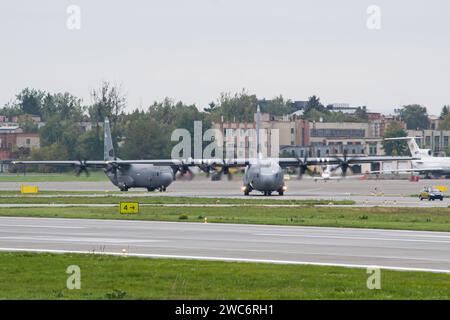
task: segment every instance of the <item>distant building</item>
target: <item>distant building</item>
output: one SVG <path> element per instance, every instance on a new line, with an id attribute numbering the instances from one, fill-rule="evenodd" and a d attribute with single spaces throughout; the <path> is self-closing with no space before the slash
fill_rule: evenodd
<path id="1" fill-rule="evenodd" d="M 450 130 L 433 130 L 430 129 L 426 130 L 407 130 L 408 136 L 412 137 L 416 137 L 418 145 L 422 148 L 431 149 L 435 154 L 439 154 L 449 150 L 450 144 Z"/>
<path id="2" fill-rule="evenodd" d="M 328 110 L 336 112 L 353 113 L 359 108 L 350 106 L 350 104 L 346 103 L 333 103 L 326 106 L 326 107 Z"/>
<path id="3" fill-rule="evenodd" d="M 442 120 L 441 118 L 437 116 L 429 115 L 428 118 L 429 124 L 429 128 L 427 129 L 433 130 L 437 130 L 439 129 L 442 122 Z"/>
<path id="4" fill-rule="evenodd" d="M 20 127 L 16 125 L 17 126 L 0 126 L 0 160 L 15 159 L 23 155 L 28 155 L 32 148 L 39 148 L 40 144 L 40 139 L 38 133 L 24 133 Z"/>
<path id="5" fill-rule="evenodd" d="M 267 139 L 264 146 L 267 150 L 267 154 L 272 154 L 271 135 L 273 129 L 278 130 L 279 138 L 279 146 L 289 145 L 290 146 L 305 146 L 309 145 L 309 122 L 299 117 L 291 116 L 287 115 L 283 116 L 273 116 L 266 113 L 261 113 L 261 129 L 266 131 L 267 135 Z M 213 124 L 213 128 L 219 130 L 223 133 L 224 137 L 228 134 L 234 136 L 234 141 L 224 142 L 229 144 L 233 143 L 241 151 L 235 156 L 240 157 L 251 157 L 250 150 L 254 149 L 255 147 L 256 140 L 254 136 L 248 135 L 247 130 L 250 129 L 256 130 L 256 126 L 255 122 L 242 122 L 238 123 L 234 122 L 218 122 Z"/>

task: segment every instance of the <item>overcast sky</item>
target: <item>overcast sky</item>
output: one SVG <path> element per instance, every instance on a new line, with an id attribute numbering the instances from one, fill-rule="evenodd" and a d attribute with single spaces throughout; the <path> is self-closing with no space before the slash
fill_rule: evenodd
<path id="1" fill-rule="evenodd" d="M 427 106 L 430 113 L 438 114 L 443 104 L 450 104 L 450 2 L 446 0 L 373 0 L 322 0 L 310 1 L 288 0 L 161 0 L 134 1 L 88 0 L 2 0 L 0 4 L 0 37 L 1 41 L 0 78 L 0 106 L 13 99 L 16 93 L 26 86 L 53 92 L 68 91 L 84 99 L 85 104 L 91 102 L 89 92 L 104 80 L 121 84 L 128 99 L 128 108 L 146 107 L 154 101 L 167 97 L 204 107 L 223 92 L 236 92 L 244 88 L 262 98 L 269 98 L 280 94 L 294 100 L 303 100 L 316 93 L 324 103 L 347 102 L 353 105 L 366 105 L 373 111 L 391 112 L 395 107 L 411 103 L 418 103 Z M 66 11 L 69 5 L 77 5 L 81 10 L 81 30 L 70 30 L 65 26 L 69 15 Z M 369 5 L 378 5 L 381 10 L 381 30 L 370 30 L 367 26 Z"/>

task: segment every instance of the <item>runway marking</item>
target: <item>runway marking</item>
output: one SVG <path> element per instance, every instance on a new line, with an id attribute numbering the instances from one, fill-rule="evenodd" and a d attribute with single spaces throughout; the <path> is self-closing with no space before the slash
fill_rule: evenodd
<path id="1" fill-rule="evenodd" d="M 411 267 L 399 267 L 393 266 L 354 264 L 330 263 L 303 261 L 276 260 L 264 259 L 256 259 L 238 258 L 222 257 L 200 256 L 178 255 L 149 254 L 131 253 L 127 253 L 128 256 L 151 258 L 162 258 L 185 259 L 197 260 L 214 261 L 237 262 L 260 263 L 282 264 L 289 265 L 307 265 L 328 266 L 332 266 L 350 268 L 377 268 L 398 271 L 411 271 L 424 272 L 443 273 L 450 274 L 450 269 L 417 268 Z M 74 250 L 37 249 L 19 248 L 0 248 L 0 251 L 15 252 L 29 252 L 44 253 L 42 252 L 61 254 L 68 253 L 87 254 L 123 256 L 123 253 L 115 252 L 98 252 Z"/>
<path id="2" fill-rule="evenodd" d="M 440 243 L 450 243 L 450 239 L 449 241 L 430 240 L 414 239 L 388 238 L 384 238 L 362 237 L 339 236 L 331 236 L 301 235 L 294 235 L 284 234 L 262 233 L 253 233 L 253 235 L 262 236 L 268 236 L 291 237 L 314 238 L 338 239 L 360 240 L 364 240 L 387 241 L 394 241 L 413 242 L 417 242 Z"/>
<path id="3" fill-rule="evenodd" d="M 52 228 L 71 229 L 84 229 L 87 227 L 64 226 L 58 226 L 52 225 L 48 226 L 34 225 L 18 225 L 20 224 L 8 225 L 0 224 L 0 227 L 20 227 L 39 228 Z"/>
<path id="4" fill-rule="evenodd" d="M 279 253 L 296 255 L 300 254 L 304 255 L 327 256 L 336 257 L 337 253 L 318 252 L 320 253 L 312 252 L 303 252 L 280 250 L 252 249 L 226 248 L 213 248 L 211 249 L 203 247 L 195 246 L 191 246 L 163 247 L 157 247 L 137 244 L 132 247 L 137 248 L 149 248 L 172 249 L 184 249 L 205 250 L 226 251 L 235 252 L 239 251 L 244 252 L 269 253 Z M 392 259 L 397 259 L 417 261 L 438 262 L 450 262 L 450 259 L 439 259 L 420 257 L 389 256 L 377 255 L 362 255 L 342 253 L 343 254 L 338 254 L 340 258 L 348 257 L 357 258 L 369 258 Z"/>
<path id="5" fill-rule="evenodd" d="M 249 227 L 261 229 L 280 229 L 292 231 L 298 231 L 311 230 L 324 232 L 329 231 L 344 233 L 351 231 L 366 234 L 379 233 L 402 234 L 406 234 L 426 236 L 431 235 L 439 237 L 439 234 L 446 235 L 450 235 L 450 232 L 442 231 L 410 230 L 384 229 L 341 227 L 312 226 L 274 225 L 248 224 L 224 223 L 215 223 L 205 224 L 201 222 L 164 221 L 136 220 L 87 219 L 77 218 L 72 218 L 18 217 L 0 217 L 0 220 L 25 221 L 32 223 L 39 221 L 45 221 L 48 223 L 54 223 L 63 221 L 73 223 L 82 223 L 86 224 L 86 228 L 122 228 L 121 224 L 136 225 L 132 228 L 153 231 L 146 226 L 150 225 L 167 225 L 168 227 L 181 226 L 188 226 L 192 227 L 192 231 L 204 230 L 213 232 L 218 231 L 228 232 L 229 231 L 253 233 L 248 231 Z M 183 228 L 171 228 L 175 231 L 187 231 Z M 229 228 L 233 227 L 233 229 L 225 230 L 223 226 Z M 98 225 L 94 223 L 100 223 L 104 225 Z"/>
<path id="6" fill-rule="evenodd" d="M 155 242 L 164 242 L 167 240 L 157 240 L 147 239 L 143 240 L 141 239 L 127 239 L 105 238 L 72 238 L 50 237 L 0 237 L 0 241 L 5 240 L 19 240 L 42 241 L 47 241 L 53 242 L 55 241 L 75 243 L 80 242 L 91 242 L 114 243 L 134 243 Z"/>

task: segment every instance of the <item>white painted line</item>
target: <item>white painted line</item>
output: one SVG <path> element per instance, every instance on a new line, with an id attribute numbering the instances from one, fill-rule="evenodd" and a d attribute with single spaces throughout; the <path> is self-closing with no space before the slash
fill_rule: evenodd
<path id="1" fill-rule="evenodd" d="M 391 238 L 385 238 L 363 237 L 340 236 L 321 236 L 309 235 L 305 235 L 297 234 L 299 235 L 289 234 L 285 234 L 265 233 L 253 233 L 253 235 L 262 236 L 270 236 L 289 237 L 312 238 L 336 239 L 362 240 L 388 241 L 416 242 L 437 243 L 450 243 L 450 241 L 438 240 L 411 239 Z"/>
<path id="2" fill-rule="evenodd" d="M 84 229 L 87 227 L 64 226 L 59 226 L 51 225 L 47 226 L 37 225 L 24 225 L 16 224 L 10 225 L 0 224 L 0 227 L 19 227 L 38 228 L 52 228 L 71 229 Z"/>
<path id="3" fill-rule="evenodd" d="M 158 240 L 144 239 L 146 240 L 138 239 L 126 239 L 104 238 L 81 238 L 59 237 L 41 237 L 37 236 L 25 237 L 14 236 L 12 237 L 0 237 L 0 241 L 5 240 L 11 240 L 30 241 L 37 242 L 35 241 L 48 242 L 62 242 L 77 243 L 81 242 L 110 243 L 116 243 L 120 244 L 125 243 L 146 243 L 161 242 L 165 242 L 165 240 Z"/>
<path id="4" fill-rule="evenodd" d="M 444 269 L 420 268 L 373 265 L 353 264 L 331 263 L 327 263 L 303 261 L 276 260 L 258 259 L 233 258 L 227 257 L 190 256 L 186 255 L 173 255 L 151 254 L 127 253 L 127 256 L 154 258 L 162 258 L 185 259 L 197 260 L 214 261 L 239 262 L 258 263 L 284 264 L 289 265 L 307 265 L 328 266 L 332 266 L 350 268 L 377 268 L 398 271 L 430 272 L 437 273 L 446 273 L 450 274 L 450 270 Z M 38 249 L 16 248 L 0 248 L 0 251 L 13 252 L 25 252 L 48 253 L 64 254 L 65 253 L 110 255 L 115 256 L 123 256 L 124 254 L 120 252 L 94 252 L 90 251 L 68 250 Z"/>

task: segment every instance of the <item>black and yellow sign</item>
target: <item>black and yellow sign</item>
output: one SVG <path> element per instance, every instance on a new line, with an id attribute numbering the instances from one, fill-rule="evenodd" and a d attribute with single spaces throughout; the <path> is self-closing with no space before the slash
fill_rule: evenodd
<path id="1" fill-rule="evenodd" d="M 135 214 L 139 213 L 139 203 L 137 202 L 120 202 L 120 214 Z"/>

